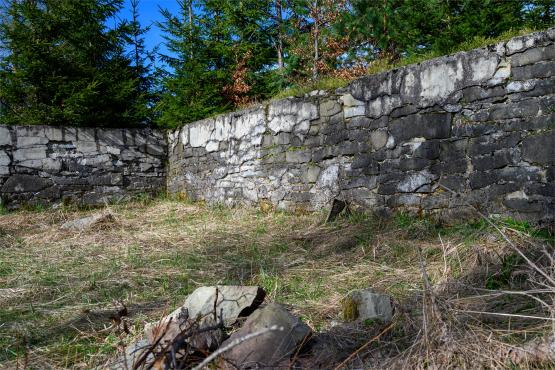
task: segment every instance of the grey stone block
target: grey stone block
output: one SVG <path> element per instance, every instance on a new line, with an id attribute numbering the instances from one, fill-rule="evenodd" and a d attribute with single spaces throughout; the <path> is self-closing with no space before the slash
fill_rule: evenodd
<path id="1" fill-rule="evenodd" d="M 555 61 L 545 61 L 538 63 L 524 66 L 520 67 L 516 67 L 512 69 L 512 75 L 515 80 L 525 80 L 537 78 L 546 78 L 550 77 L 555 76 Z"/>
<path id="2" fill-rule="evenodd" d="M 540 134 L 526 137 L 522 142 L 522 157 L 527 161 L 532 163 L 551 164 L 555 164 L 555 130 L 551 130 Z"/>
<path id="3" fill-rule="evenodd" d="M 478 155 L 484 154 L 491 153 L 498 150 L 503 149 L 513 148 L 520 142 L 521 136 L 520 132 L 512 132 L 507 134 L 497 135 L 489 135 L 476 138 L 470 140 L 469 154 L 473 156 Z"/>
<path id="4" fill-rule="evenodd" d="M 2 193 L 15 193 L 36 192 L 48 187 L 52 185 L 52 181 L 50 179 L 44 178 L 37 176 L 18 174 L 19 175 L 13 175 L 3 184 L 2 189 Z"/>
<path id="5" fill-rule="evenodd" d="M 390 128 L 391 133 L 397 141 L 405 141 L 412 138 L 421 137 L 427 139 L 448 138 L 451 132 L 451 121 L 452 115 L 448 113 L 437 113 L 433 114 L 419 114 L 396 119 L 391 121 Z"/>
<path id="6" fill-rule="evenodd" d="M 507 150 L 503 150 L 501 151 L 497 151 L 490 155 L 483 156 L 477 157 L 472 158 L 472 164 L 474 169 L 478 171 L 490 170 L 491 169 L 501 168 L 505 166 L 513 163 L 513 158 L 511 153 Z"/>
<path id="7" fill-rule="evenodd" d="M 11 131 L 8 127 L 0 126 L 0 146 L 7 145 L 12 145 L 12 142 Z"/>
<path id="8" fill-rule="evenodd" d="M 529 99 L 522 101 L 513 103 L 496 105 L 490 110 L 489 116 L 489 120 L 493 121 L 498 120 L 510 119 L 519 118 L 532 117 L 538 114 L 540 107 L 539 102 L 533 99 Z"/>
<path id="9" fill-rule="evenodd" d="M 308 150 L 290 150 L 286 151 L 286 160 L 287 162 L 296 163 L 303 163 L 310 162 L 312 156 L 310 151 Z"/>

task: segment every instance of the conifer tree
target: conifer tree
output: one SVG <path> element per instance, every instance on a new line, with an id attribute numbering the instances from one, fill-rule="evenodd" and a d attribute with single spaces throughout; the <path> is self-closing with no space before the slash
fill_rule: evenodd
<path id="1" fill-rule="evenodd" d="M 122 6 L 124 0 L 9 0 L 4 2 L 0 27 L 0 38 L 3 49 L 0 64 L 0 99 L 3 103 L 4 109 L 0 122 L 11 124 L 39 124 L 93 126 L 130 126 L 144 121 L 144 110 L 137 109 L 139 75 L 137 70 L 132 68 L 130 59 L 124 54 L 130 29 L 124 23 L 109 29 L 106 25 L 108 20 L 112 20 Z"/>

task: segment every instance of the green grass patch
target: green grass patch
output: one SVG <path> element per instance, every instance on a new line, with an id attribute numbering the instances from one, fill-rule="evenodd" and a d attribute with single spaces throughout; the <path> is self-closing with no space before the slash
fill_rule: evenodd
<path id="1" fill-rule="evenodd" d="M 208 206 L 178 197 L 161 196 L 108 206 L 115 219 L 113 224 L 78 232 L 59 230 L 63 222 L 101 211 L 70 208 L 52 210 L 46 215 L 42 210 L 13 212 L 0 217 L 0 266 L 0 367 L 14 368 L 14 359 L 24 359 L 25 347 L 32 354 L 38 354 L 52 368 L 93 368 L 102 364 L 116 349 L 119 337 L 115 331 L 98 331 L 111 325 L 110 313 L 114 311 L 114 301 L 123 301 L 130 307 L 132 335 L 140 335 L 144 321 L 153 321 L 182 304 L 187 295 L 199 286 L 219 284 L 258 284 L 268 292 L 268 300 L 287 304 L 315 328 L 328 329 L 332 319 L 340 319 L 340 300 L 352 289 L 371 288 L 388 293 L 397 301 L 414 298 L 423 289 L 417 249 L 422 250 L 432 282 L 471 275 L 477 267 L 474 249 L 482 245 L 489 249 L 492 229 L 484 222 L 474 222 L 445 227 L 431 219 L 400 213 L 389 220 L 379 219 L 369 214 L 354 212 L 341 216 L 332 223 L 325 223 L 326 212 L 297 214 L 281 211 L 262 211 L 258 208 Z M 499 288 L 512 284 L 512 274 L 518 264 L 510 254 L 495 251 L 501 256 L 487 276 L 481 275 L 480 287 Z M 515 229 L 521 235 L 543 241 L 529 224 L 504 219 L 502 227 Z M 496 247 L 504 242 L 500 239 L 493 242 Z M 443 246 L 437 235 L 442 235 Z"/>

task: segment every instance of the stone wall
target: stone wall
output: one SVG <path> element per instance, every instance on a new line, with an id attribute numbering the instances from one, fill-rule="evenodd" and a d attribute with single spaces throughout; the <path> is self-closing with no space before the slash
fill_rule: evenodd
<path id="1" fill-rule="evenodd" d="M 0 126 L 0 198 L 5 206 L 14 208 L 24 203 L 50 203 L 60 201 L 68 201 L 84 204 L 97 204 L 120 199 L 139 193 L 152 193 L 165 190 L 167 149 L 165 135 L 161 132 L 145 129 L 110 129 L 70 128 L 39 126 Z"/>
<path id="2" fill-rule="evenodd" d="M 490 214 L 501 214 L 543 223 L 553 221 L 555 184 L 555 28 L 487 47 L 436 59 L 356 80 L 346 88 L 330 93 L 317 91 L 302 97 L 286 99 L 191 124 L 169 134 L 168 189 L 172 192 L 185 192 L 192 198 L 227 204 L 269 202 L 279 208 L 316 210 L 328 205 L 334 197 L 342 198 L 357 206 L 384 213 L 400 210 L 428 213 L 447 219 L 470 215 L 469 203 Z M 447 188 L 462 195 L 457 197 Z"/>

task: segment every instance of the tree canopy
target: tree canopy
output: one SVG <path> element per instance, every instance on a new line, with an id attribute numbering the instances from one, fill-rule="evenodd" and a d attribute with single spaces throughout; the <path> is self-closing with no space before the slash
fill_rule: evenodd
<path id="1" fill-rule="evenodd" d="M 126 126 L 153 124 L 163 127 L 173 127 L 270 98 L 284 89 L 331 77 L 348 79 L 367 73 L 370 65 L 377 60 L 392 62 L 427 53 L 435 55 L 446 54 L 477 38 L 494 38 L 510 31 L 547 28 L 554 25 L 555 4 L 548 0 L 201 0 L 177 0 L 180 10 L 175 14 L 161 7 L 162 20 L 156 26 L 163 34 L 167 51 L 146 50 L 144 42 L 145 29 L 138 21 L 140 0 L 4 0 L 0 25 L 0 123 L 17 124 L 44 124 L 94 126 Z M 132 19 L 115 22 L 123 6 L 131 7 Z M 154 69 L 152 61 L 157 58 L 161 66 Z"/>

